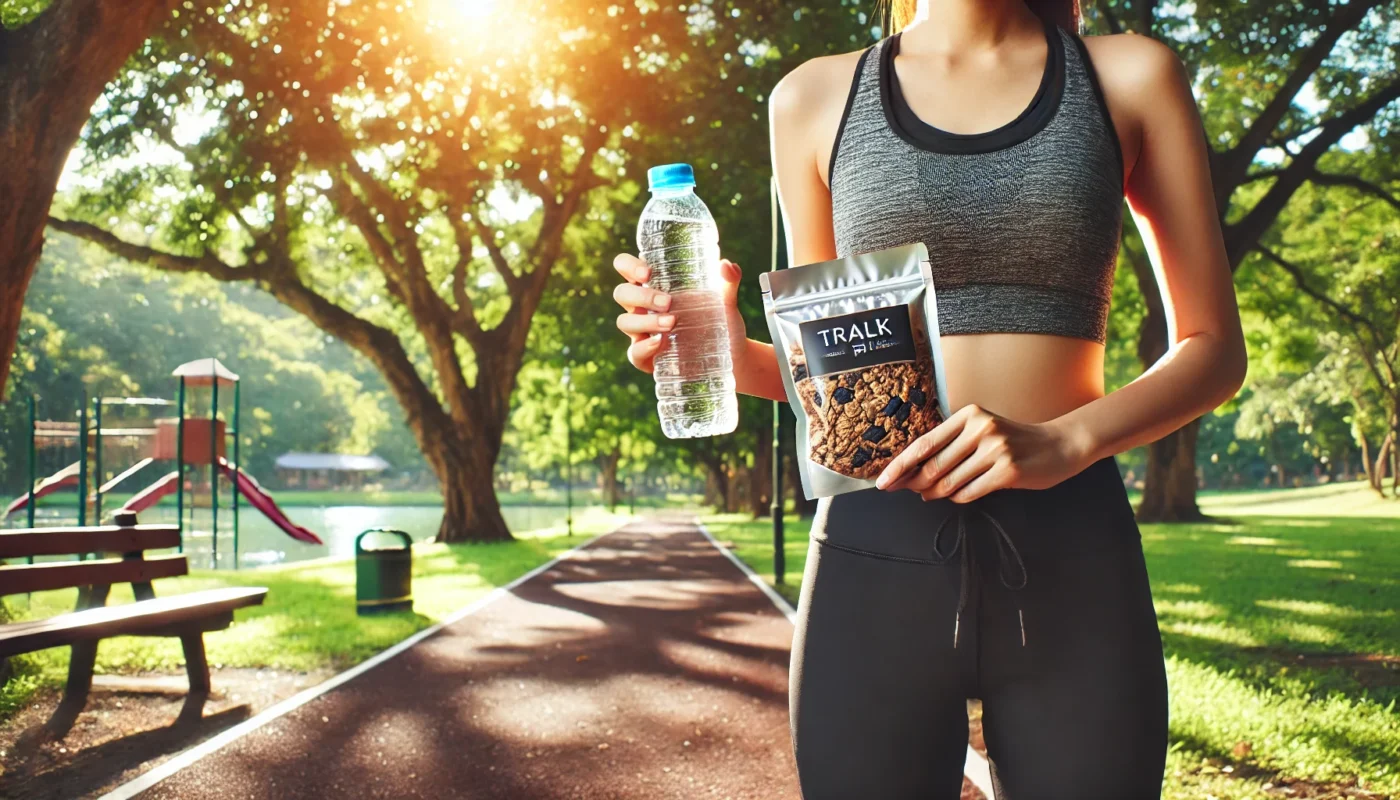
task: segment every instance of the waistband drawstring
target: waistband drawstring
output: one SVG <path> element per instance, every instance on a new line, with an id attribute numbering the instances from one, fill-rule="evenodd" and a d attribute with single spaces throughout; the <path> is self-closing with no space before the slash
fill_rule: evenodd
<path id="1" fill-rule="evenodd" d="M 935 531 L 933 544 L 934 562 L 945 565 L 958 551 L 962 550 L 960 589 L 954 629 L 954 648 L 958 647 L 961 613 L 965 607 L 973 572 L 973 560 L 972 549 L 967 541 L 966 504 L 958 504 L 954 513 L 945 517 Z M 970 505 L 991 523 L 997 534 L 994 540 L 999 553 L 998 576 L 1004 586 L 1013 591 L 1021 589 L 1026 585 L 1028 576 L 1024 562 L 1012 539 L 997 519 L 983 508 Z M 939 546 L 939 542 L 947 523 L 955 517 L 957 521 L 956 534 L 952 550 L 945 555 Z M 1020 569 L 1020 581 L 1014 584 L 1008 581 L 1003 566 L 1005 562 L 1008 548 Z M 1026 639 L 1023 614 L 1019 601 L 1013 596 L 1017 610 L 1021 636 L 1021 647 L 1026 646 Z"/>

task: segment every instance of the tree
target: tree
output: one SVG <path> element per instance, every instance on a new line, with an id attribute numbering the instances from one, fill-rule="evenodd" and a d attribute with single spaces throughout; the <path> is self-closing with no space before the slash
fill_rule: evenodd
<path id="1" fill-rule="evenodd" d="M 1351 430 L 1373 488 L 1383 494 L 1382 479 L 1389 470 L 1400 483 L 1393 461 L 1400 444 L 1400 329 L 1400 235 L 1396 235 L 1400 205 L 1382 183 L 1304 187 L 1289 212 L 1287 229 L 1272 232 L 1240 269 L 1251 285 L 1248 301 L 1286 330 L 1272 336 L 1286 356 L 1270 355 L 1268 362 L 1289 361 L 1306 365 L 1292 376 L 1279 369 L 1273 382 L 1287 387 L 1267 399 L 1276 418 L 1287 408 L 1299 424 L 1310 427 L 1315 406 L 1345 406 L 1351 410 Z M 1375 451 L 1369 444 L 1378 439 Z"/>
<path id="2" fill-rule="evenodd" d="M 446 505 L 440 540 L 509 538 L 491 480 L 533 317 L 575 222 L 591 208 L 591 190 L 623 178 L 628 145 L 640 129 L 662 131 L 679 123 L 671 111 L 690 90 L 687 50 L 696 45 L 689 17 L 674 8 L 618 7 L 606 15 L 589 2 L 537 3 L 491 20 L 451 19 L 448 5 L 295 3 L 195 9 L 152 40 L 146 62 L 125 72 L 105 98 L 86 139 L 85 173 L 101 176 L 101 186 L 76 193 L 66 219 L 52 218 L 53 227 L 100 244 L 118 255 L 162 269 L 254 283 L 367 357 L 383 374 L 441 485 Z M 197 116 L 203 128 L 194 134 L 181 124 Z"/>
<path id="3" fill-rule="evenodd" d="M 1356 0 L 1342 6 L 1313 0 L 1303 3 L 1163 4 L 1153 0 L 1097 0 L 1091 12 L 1103 32 L 1133 31 L 1158 38 L 1175 48 L 1191 72 L 1212 147 L 1211 166 L 1230 267 L 1236 271 L 1304 184 L 1372 186 L 1355 173 L 1326 171 L 1319 165 L 1350 133 L 1365 132 L 1377 159 L 1393 152 L 1395 106 L 1400 90 L 1393 36 L 1398 11 L 1389 0 Z M 1196 421 L 1150 446 L 1146 489 L 1137 516 L 1144 521 L 1190 520 L 1202 517 L 1196 502 Z M 1162 302 L 1146 259 L 1132 259 L 1147 312 L 1139 333 L 1139 355 L 1145 369 L 1162 357 L 1168 347 Z M 1266 188 L 1257 193 L 1239 191 L 1256 182 Z M 1239 202 L 1243 193 L 1254 202 Z"/>
<path id="4" fill-rule="evenodd" d="M 163 16 L 167 17 L 175 0 L 38 0 L 0 0 L 0 152 L 5 154 L 7 168 L 0 171 L 0 354 L 0 396 L 7 383 L 26 291 L 41 254 L 49 211 L 63 167 L 102 89 Z"/>

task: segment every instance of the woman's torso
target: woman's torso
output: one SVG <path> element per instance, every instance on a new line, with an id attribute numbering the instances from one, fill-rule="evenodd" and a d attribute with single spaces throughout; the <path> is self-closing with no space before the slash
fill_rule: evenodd
<path id="1" fill-rule="evenodd" d="M 844 108 L 826 164 L 838 257 L 922 240 L 929 248 L 936 285 L 950 408 L 974 403 L 1017 420 L 1036 423 L 1057 417 L 1103 395 L 1103 344 L 1121 226 L 1123 163 L 1119 142 L 1082 41 L 1060 29 L 1046 25 L 1043 66 L 1033 97 L 1006 123 L 974 134 L 949 133 L 926 123 L 906 99 L 921 94 L 900 84 L 921 80 L 917 72 L 895 61 L 901 39 L 886 39 L 859 56 L 853 80 L 845 87 Z M 987 110 L 967 105 L 966 114 L 951 106 L 932 116 L 944 129 L 967 130 L 957 117 L 987 120 Z M 986 105 L 1008 107 L 1005 98 L 992 98 Z"/>

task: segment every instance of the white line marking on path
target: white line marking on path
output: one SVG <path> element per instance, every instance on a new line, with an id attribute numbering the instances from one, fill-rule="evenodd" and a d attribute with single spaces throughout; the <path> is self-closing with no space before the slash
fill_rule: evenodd
<path id="1" fill-rule="evenodd" d="M 696 517 L 693 523 L 711 543 L 746 575 L 751 582 L 755 584 L 793 624 L 796 620 L 796 611 L 779 593 L 728 548 L 724 546 L 717 540 L 700 519 Z M 994 800 L 994 794 L 990 778 L 990 769 L 987 760 L 969 744 L 967 750 L 964 775 L 988 798 Z"/>
<path id="2" fill-rule="evenodd" d="M 699 518 L 695 518 L 694 524 L 711 543 L 736 566 L 765 594 L 790 622 L 795 623 L 796 611 L 788 601 L 728 548 L 722 545 L 713 535 Z"/>
<path id="3" fill-rule="evenodd" d="M 478 611 L 508 593 L 511 589 L 577 554 L 603 537 L 628 527 L 624 525 L 614 530 L 599 534 L 568 551 L 499 587 L 433 625 L 405 639 L 357 665 L 270 707 L 251 718 L 216 735 L 180 753 L 149 771 L 101 796 L 98 800 L 127 800 L 239 739 L 255 731 L 394 657 L 447 627 Z"/>

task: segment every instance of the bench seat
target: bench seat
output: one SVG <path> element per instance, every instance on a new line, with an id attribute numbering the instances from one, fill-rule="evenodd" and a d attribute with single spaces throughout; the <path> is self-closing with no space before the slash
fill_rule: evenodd
<path id="1" fill-rule="evenodd" d="M 261 587 L 232 587 L 187 593 L 114 606 L 105 606 L 72 612 L 44 619 L 0 625 L 0 658 L 80 642 L 127 635 L 170 635 L 184 626 L 191 631 L 217 630 L 226 627 L 234 609 L 261 604 L 269 590 Z"/>

